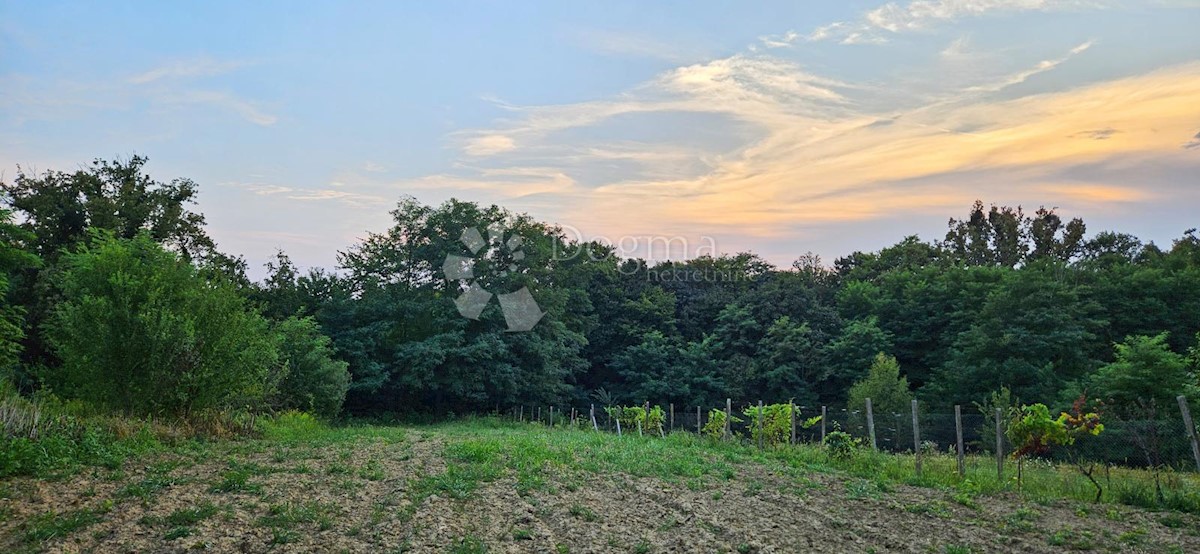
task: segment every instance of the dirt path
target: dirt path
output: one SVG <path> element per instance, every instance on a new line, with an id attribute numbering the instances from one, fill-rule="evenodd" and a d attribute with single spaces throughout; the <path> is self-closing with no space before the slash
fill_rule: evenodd
<path id="1" fill-rule="evenodd" d="M 457 475 L 447 464 L 442 437 L 413 431 L 401 440 L 365 439 L 319 447 L 270 445 L 264 442 L 232 443 L 197 452 L 163 455 L 129 464 L 118 470 L 95 469 L 64 481 L 17 479 L 4 482 L 0 502 L 0 551 L 97 552 L 472 552 L 1059 552 L 1066 550 L 1110 552 L 1200 552 L 1200 522 L 1195 517 L 1092 504 L 1033 505 L 1011 497 L 954 498 L 949 492 L 902 486 L 884 490 L 871 481 L 818 473 L 802 473 L 748 463 L 719 480 L 700 484 L 586 472 L 549 465 L 538 469 L 541 480 L 532 486 L 513 470 L 482 477 Z"/>

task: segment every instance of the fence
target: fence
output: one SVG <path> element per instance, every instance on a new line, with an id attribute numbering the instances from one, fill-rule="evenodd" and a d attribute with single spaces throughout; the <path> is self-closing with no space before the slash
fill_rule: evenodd
<path id="1" fill-rule="evenodd" d="M 820 406 L 797 406 L 788 442 L 821 443 L 826 435 L 836 429 L 859 439 L 865 447 L 890 452 L 938 451 L 950 454 L 995 456 L 999 472 L 1004 472 L 1005 457 L 1015 450 L 1005 436 L 1006 419 L 998 413 L 986 415 L 973 408 L 956 406 L 953 414 L 924 413 L 915 400 L 909 413 L 879 413 L 871 410 L 869 398 L 861 410 Z M 1108 420 L 1101 435 L 1081 438 L 1071 450 L 1075 458 L 1106 465 L 1130 467 L 1165 467 L 1187 471 L 1200 471 L 1200 442 L 1196 434 L 1196 426 L 1184 397 L 1179 396 L 1179 416 L 1172 419 L 1124 421 Z M 601 407 L 590 405 L 584 407 L 522 406 L 513 408 L 509 415 L 515 420 L 537 422 L 552 426 L 570 424 L 623 434 L 645 434 L 645 429 L 624 428 Z M 708 421 L 709 408 L 666 404 L 662 432 L 700 432 Z M 738 403 L 728 399 L 726 405 L 714 408 L 738 417 L 728 423 L 727 437 L 748 440 L 757 421 L 743 414 L 743 409 L 762 405 L 761 401 Z M 809 427 L 803 426 L 804 420 L 823 415 L 820 421 Z M 1063 453 L 1051 451 L 1051 461 L 1063 461 Z"/>

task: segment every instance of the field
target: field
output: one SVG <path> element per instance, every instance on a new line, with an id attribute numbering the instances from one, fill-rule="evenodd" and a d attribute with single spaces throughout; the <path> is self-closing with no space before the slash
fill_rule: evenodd
<path id="1" fill-rule="evenodd" d="M 1012 482 L 996 480 L 994 465 L 973 463 L 966 482 L 954 475 L 952 457 L 927 458 L 924 478 L 912 476 L 912 457 L 859 453 L 849 460 L 832 459 L 815 445 L 761 451 L 745 445 L 716 443 L 687 434 L 643 438 L 478 419 L 428 426 L 274 426 L 262 438 L 215 442 L 186 442 L 103 467 L 74 467 L 47 476 L 7 478 L 0 488 L 0 552 L 179 552 L 199 550 L 222 552 L 891 552 L 1200 552 L 1200 517 L 1186 511 L 1153 511 L 1117 503 L 1087 501 L 1095 493 L 1068 468 L 1027 466 L 1024 493 L 1014 492 Z M 1136 498 L 1128 484 L 1146 476 L 1110 475 L 1113 500 Z M 1200 487 L 1193 476 L 1170 475 L 1172 486 L 1194 496 Z"/>

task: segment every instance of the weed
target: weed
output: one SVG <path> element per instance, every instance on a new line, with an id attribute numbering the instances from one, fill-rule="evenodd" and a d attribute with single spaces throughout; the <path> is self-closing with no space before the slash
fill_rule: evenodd
<path id="1" fill-rule="evenodd" d="M 98 509 L 82 509 L 59 513 L 52 511 L 35 516 L 31 518 L 21 525 L 24 541 L 31 543 L 39 543 L 52 539 L 67 536 L 102 520 L 101 515 L 112 506 L 107 504 Z"/>
<path id="2" fill-rule="evenodd" d="M 451 554 L 485 554 L 488 550 L 486 544 L 478 538 L 473 536 L 467 536 L 456 541 L 450 550 Z"/>
<path id="3" fill-rule="evenodd" d="M 598 519 L 597 515 L 589 508 L 574 503 L 569 509 L 569 512 L 572 516 L 588 522 L 592 522 Z"/>

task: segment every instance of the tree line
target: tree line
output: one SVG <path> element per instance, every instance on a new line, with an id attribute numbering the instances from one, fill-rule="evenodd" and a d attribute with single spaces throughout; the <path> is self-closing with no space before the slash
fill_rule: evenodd
<path id="1" fill-rule="evenodd" d="M 206 409 L 308 410 L 325 416 L 480 412 L 520 404 L 640 404 L 646 400 L 692 406 L 723 406 L 725 398 L 791 400 L 801 405 L 842 405 L 872 396 L 877 410 L 902 411 L 913 396 L 935 411 L 959 404 L 1030 401 L 1065 407 L 1084 394 L 1126 414 L 1161 414 L 1183 393 L 1197 399 L 1200 331 L 1200 236 L 1188 229 L 1167 248 L 1113 230 L 1089 234 L 1082 219 L 1064 220 L 1051 208 L 1034 212 L 976 202 L 964 219 L 950 219 L 944 239 L 927 242 L 913 235 L 876 252 L 854 252 L 826 265 L 809 253 L 789 267 L 777 267 L 750 252 L 654 263 L 621 257 L 610 244 L 571 240 L 561 228 L 501 208 L 454 200 L 433 207 L 402 197 L 391 212 L 391 227 L 337 253 L 337 268 L 300 271 L 282 251 L 266 265 L 266 278 L 252 282 L 243 258 L 219 251 L 194 205 L 198 185 L 187 179 L 159 182 L 145 174 L 145 157 L 97 162 L 73 172 L 18 173 L 0 197 L 0 291 L 0 364 L 11 381 L 26 394 L 52 394 L 124 413 L 185 415 Z M 508 332 L 501 303 L 491 299 L 474 318 L 463 317 L 455 301 L 473 286 L 499 295 L 528 288 L 543 316 L 529 332 Z M 469 265 L 470 279 L 447 278 L 447 260 Z M 477 229 L 475 249 L 463 236 Z"/>

